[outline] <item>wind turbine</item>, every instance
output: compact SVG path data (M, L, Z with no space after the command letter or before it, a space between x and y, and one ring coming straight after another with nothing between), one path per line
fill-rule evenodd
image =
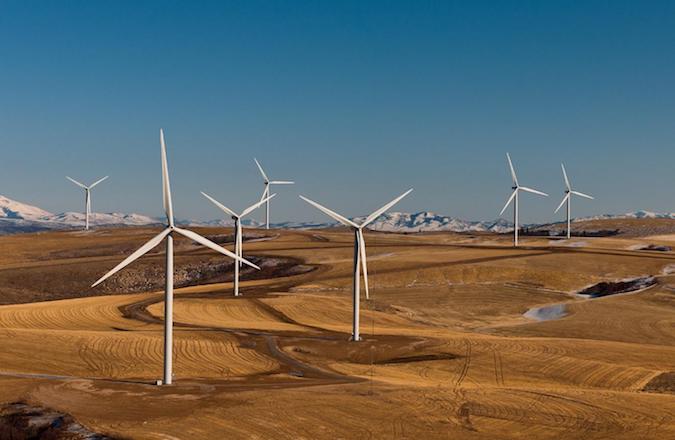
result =
M92 287L96 286L157 246L162 240L166 239L166 272L164 320L164 374L162 384L168 385L172 384L172 342L173 320L173 263L174 259L173 246L173 234L179 234L215 251L255 268L259 270L259 267L223 248L209 240L194 232L175 226L174 219L164 136L163 130L160 129L160 139L162 172L163 204L167 220L167 225L165 229L146 243L94 283Z
M557 209L555 211L556 214L564 204L567 203L567 239L571 239L571 201L572 195L575 195L589 199L595 199L591 196L577 191L572 190L572 188L565 169L564 164L561 163L562 170L566 186L565 195Z
M106 176L98 180L91 185L87 186L75 180L68 176L65 177L78 186L79 186L85 190L85 230L89 230L89 217L91 213L91 190L97 185L110 177Z
M307 198L300 196L300 198L339 222L352 229L354 233L353 280L353 320L352 341L360 341L359 326L360 302L360 265L362 266L366 299L369 299L368 276L367 270L365 240L364 241L363 229L369 224L378 218L385 212L410 193L413 189L412 188L407 191L381 208L371 214L360 224L358 224L323 206Z
M241 219L261 206L276 195L276 193L266 198L259 201L245 209L239 214L236 213L225 206L204 192L200 193L209 200L225 213L231 216L235 223L234 227L235 235L234 239L235 243L235 254L241 258L243 255L242 230ZM234 296L239 296L239 269L242 264L241 261L234 264Z
M263 169L259 162L254 157L254 160L263 178L264 182L264 190L261 197L261 200L266 200L266 207L265 209L266 213L265 217L266 229L269 229L270 207L269 199L271 199L270 194L270 185L289 185L295 183L292 181L271 181L266 174Z
M506 153L513 182L512 188L513 192L507 201L499 215L501 216L513 200L514 203L514 246L518 246L519 213L519 192L523 191L548 197L548 194L542 192L531 188L519 185L514 167L513 166L509 153Z

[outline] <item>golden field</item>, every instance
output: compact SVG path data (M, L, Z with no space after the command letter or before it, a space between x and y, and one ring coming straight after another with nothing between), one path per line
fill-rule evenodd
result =
M162 375L163 294L159 286L143 292L135 278L154 277L148 285L161 286L163 265L162 246L120 274L127 281L90 290L89 285L157 231L143 228L109 229L90 232L55 232L0 237L0 377L0 403L24 402L69 414L90 430L117 438L160 439L304 438L557 439L675 439L675 253L637 250L641 245L675 243L660 227L608 238L574 238L570 241L526 237L520 249L511 248L510 236L439 233L403 235L366 232L371 299L362 301L361 329L364 342L348 343L351 330L352 233L338 230L304 231L254 231L268 238L244 243L244 255L277 262L242 283L244 297L232 298L229 274L175 290L175 385L164 387L152 385ZM573 294L590 284L649 275L656 276L657 284L639 292L586 299ZM176 269L224 262L217 255L178 238ZM529 308L564 303L565 316L539 322L522 316ZM201 229L202 234L224 234L222 229Z

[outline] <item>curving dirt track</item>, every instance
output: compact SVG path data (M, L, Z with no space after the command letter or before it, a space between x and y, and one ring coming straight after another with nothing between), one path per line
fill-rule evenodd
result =
M53 298L34 284L50 274L47 284L78 298L0 306L0 403L23 402L71 415L88 430L121 438L157 439L282 438L597 439L675 439L675 313L675 275L660 275L666 266L675 264L675 254L627 250L635 243L631 238L583 239L587 246L565 246L545 239L526 238L522 249L509 248L508 237L437 234L402 236L369 232L367 236L372 300L362 302L362 343L349 343L352 235L339 230L297 232L276 230L269 240L251 241L246 252L261 258L300 262L314 271L274 271L242 283L244 297L232 298L230 282L185 287L175 291L175 385L166 388L151 385L161 375L163 302L162 292L97 295L85 287L154 231L143 229L100 230L86 235L63 232L1 237L0 280L7 280L0 292L0 302L23 302L15 298L27 291L33 300ZM658 285L638 294L609 296L587 302L572 293L599 281L658 274ZM565 302L569 314L560 320L532 322L521 315L532 306ZM192 263L213 257L183 241L177 258ZM30 246L40 240L41 253Z

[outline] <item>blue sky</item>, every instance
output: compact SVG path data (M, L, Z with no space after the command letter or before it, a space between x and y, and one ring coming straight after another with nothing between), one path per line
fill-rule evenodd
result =
M0 194L58 212L81 209L82 196L64 175L90 182L105 174L112 176L94 194L94 210L161 214L158 129L165 127L177 215L182 218L218 218L218 212L198 194L203 189L237 211L258 198L263 187L252 159L258 156L272 178L297 180L297 186L281 188L273 207L273 220L316 220L325 218L296 197L301 193L349 216L368 213L411 186L416 190L397 208L406 211L428 210L468 219L495 219L509 193L510 180L504 152L511 151L522 183L552 193L552 198L523 197L523 221L550 221L563 192L560 162L564 160L575 186L598 197L596 202L577 201L576 215L646 209L675 212L673 189L675 185L675 3L620 1L560 2L398 2L394 1L286 2L76 2L0 1Z

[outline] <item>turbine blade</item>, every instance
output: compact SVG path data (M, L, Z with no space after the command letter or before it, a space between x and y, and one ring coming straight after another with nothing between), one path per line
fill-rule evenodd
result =
M261 201L265 199L269 194L269 185L265 185L263 192L260 199Z
M104 181L110 177L108 176L106 176L98 180L89 186L89 189L91 189L100 183Z
M85 189L87 189L87 187L83 184L73 179L68 176L65 177L73 183Z
M220 209L227 214L232 216L235 217L239 217L236 213L225 206L207 194L203 192L200 193L209 200Z
M569 191L571 191L571 185L567 175L566 170L564 166L565 165L561 163L562 170L566 186Z
M163 203L169 226L174 226L174 220L172 204L170 185L168 169L166 149L163 129L160 129L161 160L162 164L162 173Z
M499 215L501 216L510 204L515 197L518 190L519 189L515 189L509 198L501 211Z
M278 185L288 185L296 183L293 181L271 181L268 183Z
M196 233L186 229L175 227L174 231L200 244L213 250L229 257L236 261L240 261L256 269L261 270L258 266L240 257L228 250L222 247L202 236Z
M254 160L261 174L265 181L265 182L269 182L269 179L258 161L257 160L255 157Z
M518 186L518 182L515 170L510 157L509 153L507 153L507 158L509 165L513 181L513 183L516 185L514 186Z
M335 212L301 195L299 197L303 200L312 205L329 216L341 223L347 226L357 228L358 230L359 226L357 224Z
M362 224L361 226L362 228L378 218L378 217L397 203L403 198L413 191L412 187L411 189L410 189L393 200L368 216Z
M588 199L594 200L594 197L591 196L577 191L571 191L571 193Z
M570 197L570 193L567 193L563 199L562 200L560 204L556 209L554 212L555 213L557 213L560 209L565 203L569 198Z
M369 293L368 276L366 256L366 250L364 237L362 229L358 229L359 244L360 258L362 265L364 281L364 285L365 289L366 299L369 299Z
M545 193L534 189L522 186L520 186L519 189L524 191L548 197L548 194Z
M108 278L125 267L145 254L154 248L171 232L171 228L167 228L151 239L107 273L92 285L93 288Z
M258 202L253 205L250 206L243 211L242 212L239 217L243 217L261 206L266 202L276 196L276 194L272 194L271 196L264 198Z

